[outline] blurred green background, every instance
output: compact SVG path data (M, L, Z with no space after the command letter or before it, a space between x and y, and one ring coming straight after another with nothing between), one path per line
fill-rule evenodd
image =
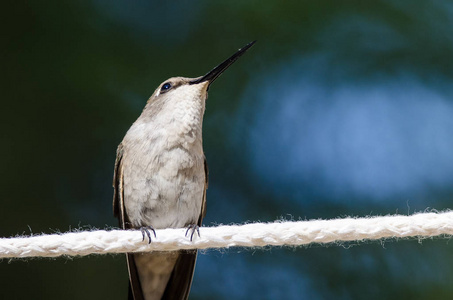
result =
M207 216L203 224L324 218L418 212L423 210L452 208L453 180L453 87L453 4L447 1L207 1L94 1L17 1L3 4L1 22L1 148L0 186L2 191L1 236L118 226L111 209L112 190L111 185L116 147L158 84L174 75L194 77L204 74L243 45L256 39L258 43L211 87L204 123L204 146L210 169ZM453 291L452 245L446 238L420 241L414 240L293 248L205 251L199 257L190 299L452 299ZM6 260L0 262L1 299L126 299L127 273L123 254L77 258Z

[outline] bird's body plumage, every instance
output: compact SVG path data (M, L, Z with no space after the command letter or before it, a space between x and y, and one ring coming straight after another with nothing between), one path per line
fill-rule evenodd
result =
M131 127L122 141L123 153L123 166L125 207L130 224L136 228L152 225L155 229L184 227L190 224L197 224L201 211L206 179L204 171L205 158L202 146L202 122L207 94L205 83L204 87L199 85L186 85L177 87L173 94L170 90L165 97L151 97L142 114ZM165 82L170 82L185 79L179 78L172 78Z
M118 148L113 181L114 191L113 210L123 229L142 228L156 229L190 227L194 231L200 227L206 212L207 166L202 144L202 124L208 88L212 82L254 44L253 42L247 45L202 77L195 78L173 77L162 83L149 99L141 114L128 131ZM162 299L188 299L197 255L197 250L127 254L130 283L129 298L137 300ZM149 235L150 243L153 235Z
M202 146L202 122L207 94L208 83L193 85L189 85L190 79L178 77L169 79L164 83L170 83L175 89L162 94L160 86L150 98L141 115L131 127L118 148L114 185L115 189L114 209L120 220L121 225L124 229L151 226L155 229L186 227L190 225L200 226L205 213L205 194L207 183L206 164ZM141 299L139 293L143 293L143 299L160 299L171 295L171 299L184 299L188 296L197 254L195 250L164 253L128 254L128 262L131 281L131 289L136 299ZM179 270L178 278L170 279L175 269ZM175 291L183 297L175 298ZM170 285L178 285L169 289Z

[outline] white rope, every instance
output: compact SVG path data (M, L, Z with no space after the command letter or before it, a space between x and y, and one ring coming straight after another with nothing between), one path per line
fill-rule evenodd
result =
M147 237L143 242L140 230L113 230L109 231L101 230L37 236L5 238L0 239L0 258L53 257L64 255L79 256L94 254L157 251L169 251L181 249L203 249L214 248L279 246L287 245L294 246L306 245L312 243L322 244L336 242L387 239L385 238L430 237L442 235L453 235L453 211L422 213L409 216L403 216L399 215L363 218L351 218L327 220L295 221L286 221L270 223L260 223L200 228L200 237L195 234L192 241L185 235L186 229L170 229L156 230L157 237L148 245Z

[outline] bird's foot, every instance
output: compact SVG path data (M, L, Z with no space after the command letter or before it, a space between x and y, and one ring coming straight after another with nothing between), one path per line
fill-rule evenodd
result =
M151 230L153 233L155 238L156 238L156 234L155 229L151 226L143 226L145 227L141 227L140 230L142 234L143 239L141 240L144 241L145 239L145 233L147 236L149 241L148 243L150 244L152 240L151 237Z
M190 236L190 241L194 240L193 239L194 234L196 231L198 235L200 238L200 234L199 227L197 224L192 224L188 225L185 236L187 237L189 232L190 231L191 231Z

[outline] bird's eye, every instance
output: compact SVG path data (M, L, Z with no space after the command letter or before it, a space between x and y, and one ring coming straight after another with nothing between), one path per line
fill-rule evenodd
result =
M172 86L171 83L167 82L168 83L163 84L161 88L161 92L165 92L169 90Z

